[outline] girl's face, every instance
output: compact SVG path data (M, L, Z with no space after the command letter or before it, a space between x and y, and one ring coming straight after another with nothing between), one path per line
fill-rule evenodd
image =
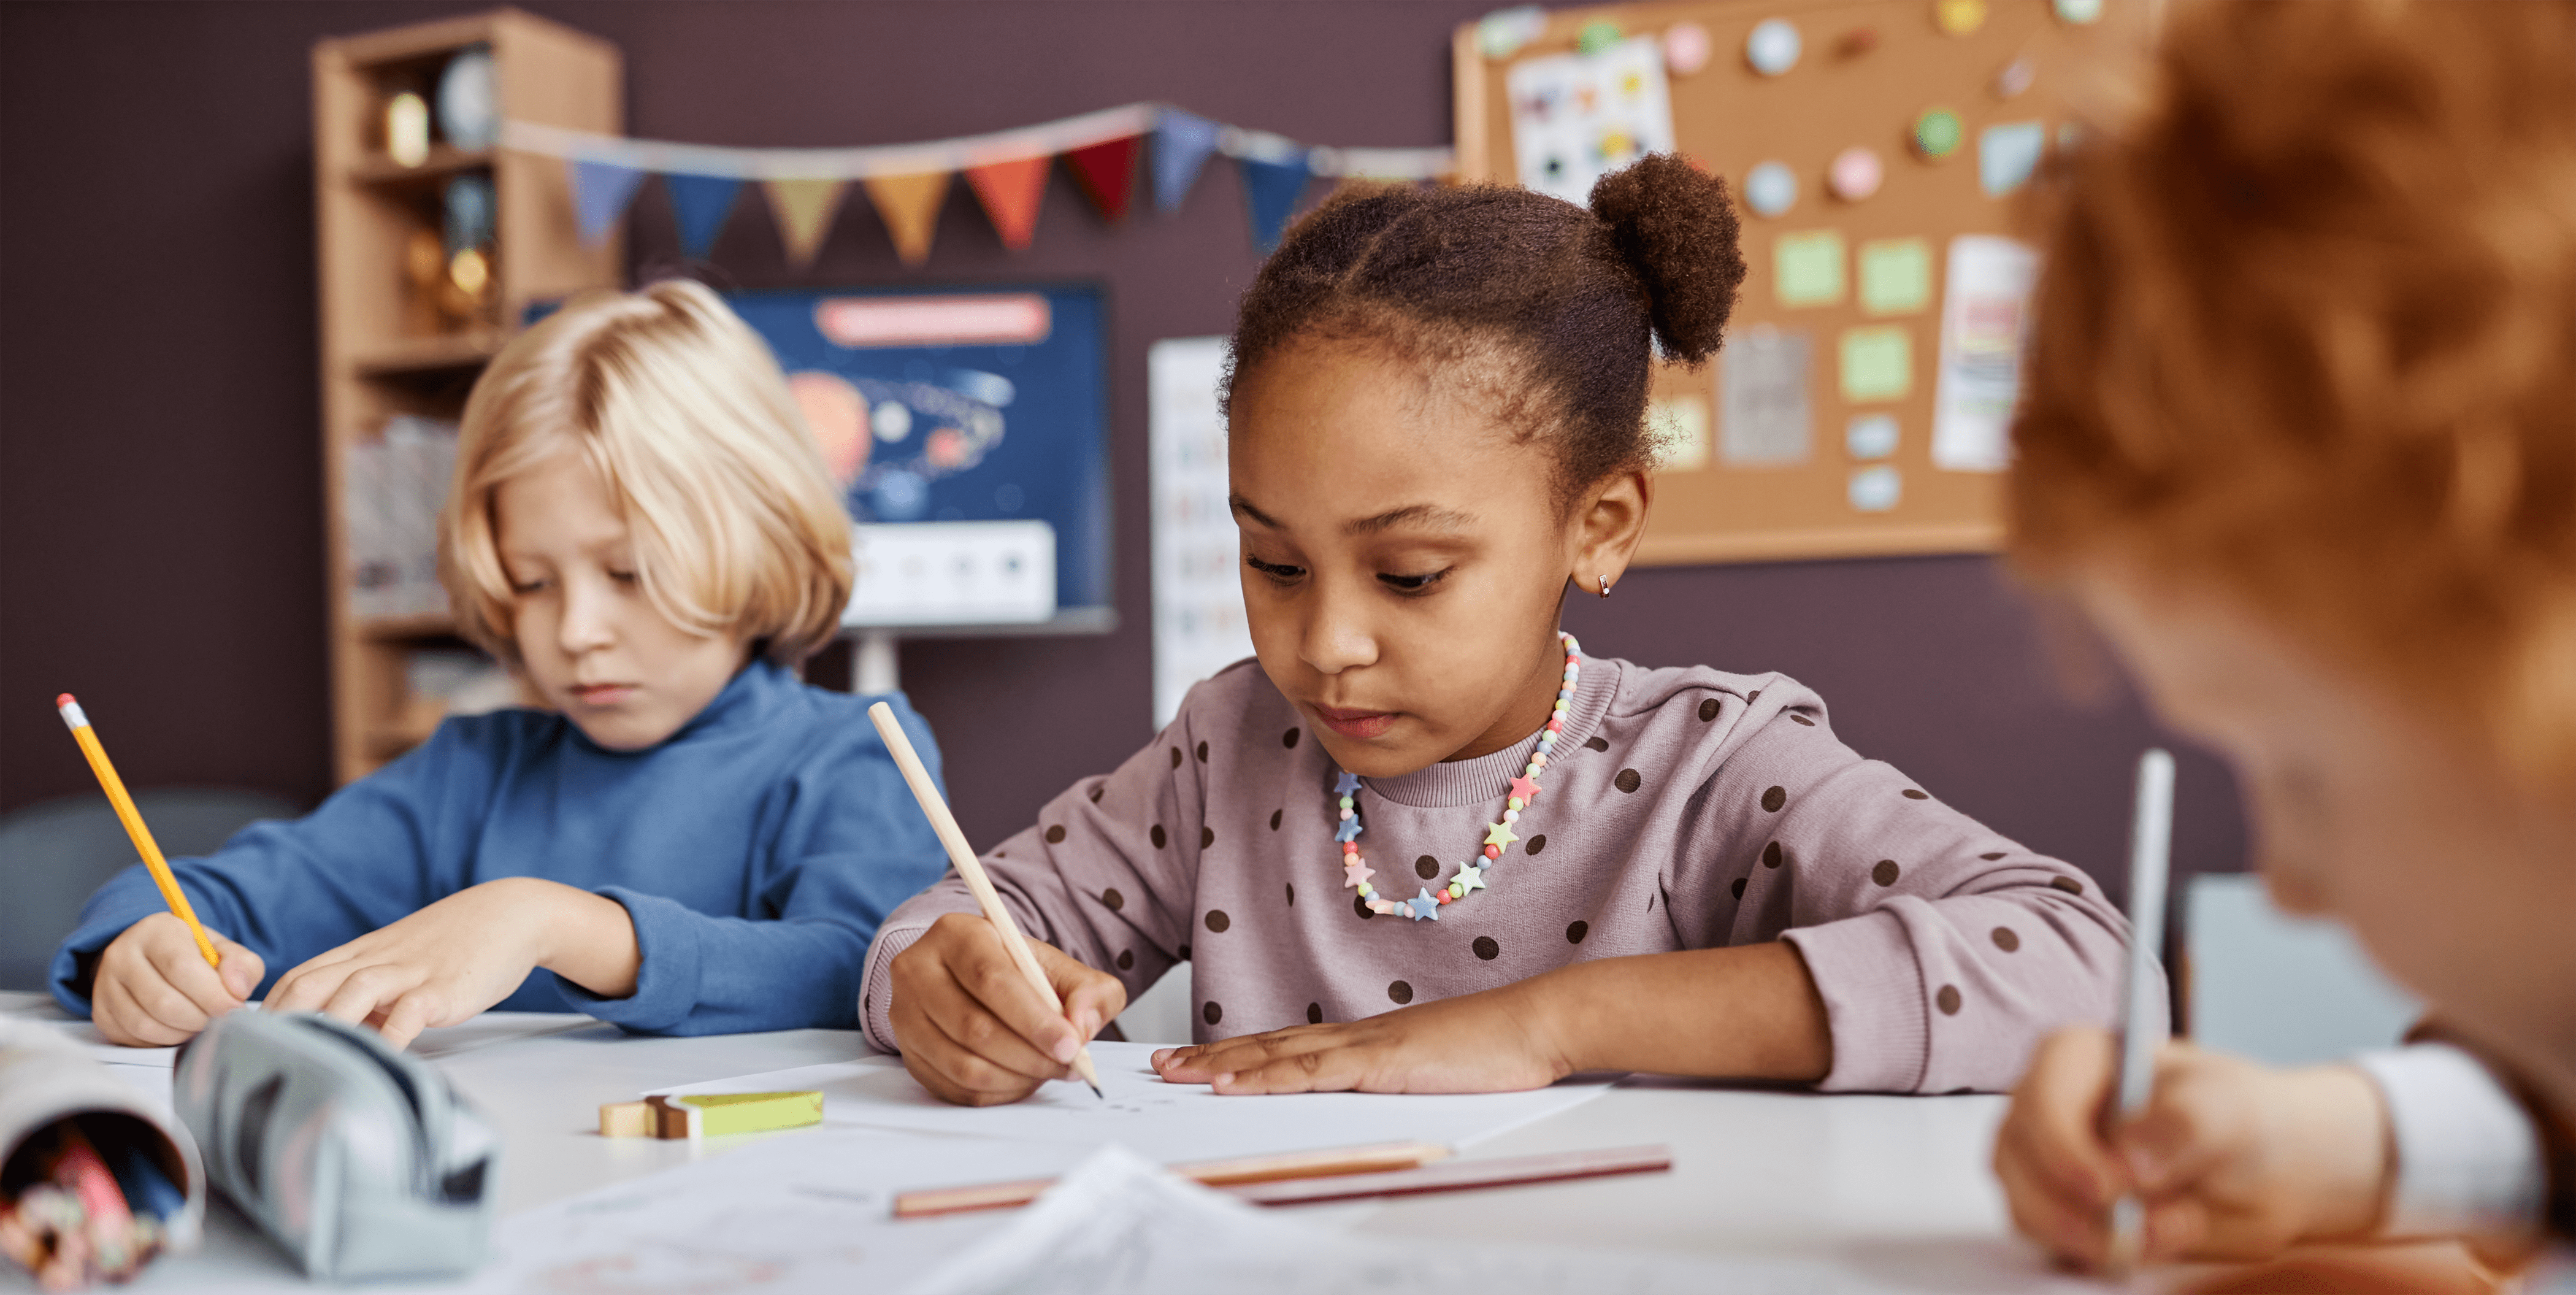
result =
M583 456L568 451L555 454L495 489L493 507L498 554L512 586L517 643L527 675L542 696L596 743L611 750L637 751L662 742L705 708L748 659L748 641L740 636L704 636L686 631L661 615L643 594L627 524L595 470Z
M1442 393L1413 370L1358 346L1299 344L1275 353L1237 382L1229 441L1232 499L1245 564L1241 576L1252 639L1263 668L1342 768L1366 776L1395 776L1444 760L1486 754L1525 739L1544 723L1562 676L1562 650L1554 636L1567 579L1592 590L1601 575L1617 582L1642 528L1650 487L1642 472L1601 483L1561 515L1552 488L1552 460L1540 445L1518 445L1477 410Z
M2576 911L2576 810L2518 794L2492 762L2425 716L2445 701L2446 682L2434 677L2401 698L2314 657L2239 607L2207 596L2173 594L2118 572L2096 570L2080 584L2083 600L2167 719L2226 754L2237 773L2256 827L2260 866L2275 900L2291 912L2330 915L2347 924L2391 975L2428 999L2436 1016L2576 1100L2576 942L2566 938L2565 915Z

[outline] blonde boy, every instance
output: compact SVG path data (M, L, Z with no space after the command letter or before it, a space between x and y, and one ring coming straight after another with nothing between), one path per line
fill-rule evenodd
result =
M848 526L827 473L766 346L711 292L691 282L579 299L497 355L469 399L442 534L442 564L460 632L511 665L545 707L448 720L426 744L296 821L253 825L213 855L172 864L224 958L220 974L206 964L138 866L103 886L54 960L55 996L118 1042L169 1045L264 991L271 1010L316 1010L377 1025L394 1044L489 1009L580 1010L636 1032L701 1033L854 1024L860 964L879 918L941 873L943 857L855 698L804 686L792 668L833 636L852 581ZM899 697L893 702L935 769L931 735Z

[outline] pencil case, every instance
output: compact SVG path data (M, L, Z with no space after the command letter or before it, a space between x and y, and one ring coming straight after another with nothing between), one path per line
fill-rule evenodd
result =
M433 1066L388 1047L375 1032L317 1014L244 1011L223 1015L180 1050L174 1084L178 1115L203 1149L207 1174L216 1189L259 1224L314 1280L452 1277L471 1270L484 1256L494 1210L498 1139Z
M0 1248L21 1264L59 1281L83 1283L96 1276L126 1279L163 1249L192 1247L201 1235L206 1180L196 1146L186 1130L72 1040L45 1024L0 1019Z

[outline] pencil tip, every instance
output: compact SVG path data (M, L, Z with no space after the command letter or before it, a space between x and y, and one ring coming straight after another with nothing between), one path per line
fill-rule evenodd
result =
M1095 1094L1095 1095L1105 1102L1105 1093L1101 1087L1096 1083L1086 1081L1087 1084Z

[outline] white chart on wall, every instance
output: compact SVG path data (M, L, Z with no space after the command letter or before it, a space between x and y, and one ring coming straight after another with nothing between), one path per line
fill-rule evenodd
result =
M1154 723L1158 730L1170 721L1191 685L1252 654L1237 568L1239 552L1236 529L1229 512L1225 426L1217 395L1228 345L1225 337L1163 339L1149 349L1149 435L1153 625Z

